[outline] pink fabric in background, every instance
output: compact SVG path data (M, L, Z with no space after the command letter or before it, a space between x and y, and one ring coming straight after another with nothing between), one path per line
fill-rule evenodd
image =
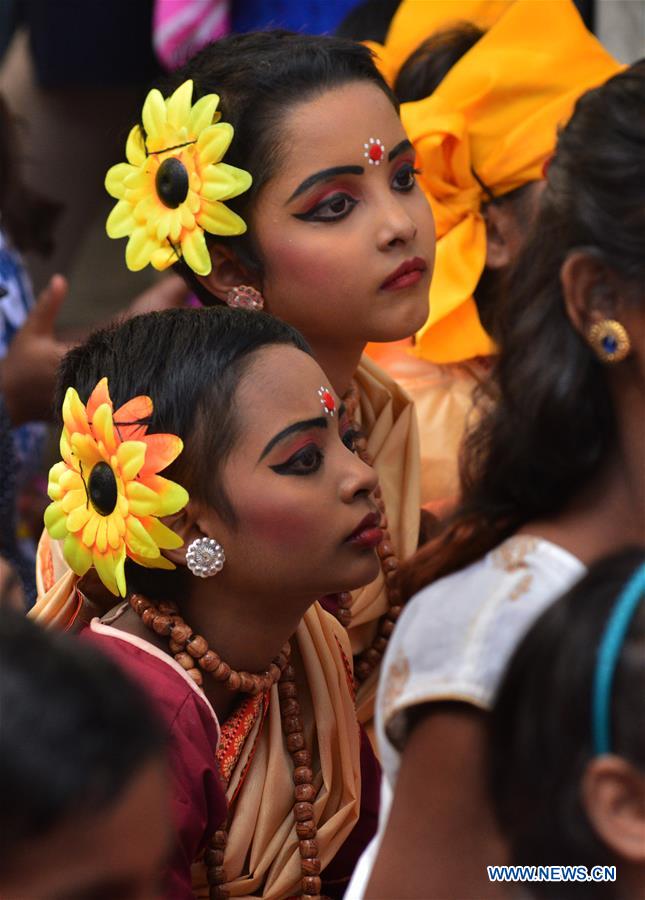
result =
M228 34L231 29L229 0L155 0L153 15L153 44L157 57L167 69L172 70L177 68L206 45Z

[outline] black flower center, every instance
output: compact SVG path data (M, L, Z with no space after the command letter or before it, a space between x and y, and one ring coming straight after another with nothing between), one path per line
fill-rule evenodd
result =
M101 516L108 516L116 507L118 491L116 479L112 468L106 462L99 462L92 469L88 483L88 494L93 507Z
M172 209L177 208L187 197L189 186L189 179L187 170L179 159L172 157L163 161L157 171L155 182L157 192L160 199L165 206Z

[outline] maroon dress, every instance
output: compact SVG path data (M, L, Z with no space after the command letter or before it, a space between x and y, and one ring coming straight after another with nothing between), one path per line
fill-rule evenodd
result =
M168 897L174 900L192 900L191 864L227 816L227 803L217 770L215 754L219 737L219 726L213 709L201 692L172 657L142 639L94 621L80 633L81 638L94 644L110 657L150 696L155 710L167 732L170 788L173 820L176 836L175 845L168 872Z

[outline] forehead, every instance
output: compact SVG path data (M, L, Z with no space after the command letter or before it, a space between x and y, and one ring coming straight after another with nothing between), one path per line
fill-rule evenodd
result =
M252 426L252 432L261 440L267 438L284 427L296 421L323 415L323 411L318 391L321 386L331 389L322 369L312 357L290 345L274 345L259 350L254 356L238 388L236 399L237 414L243 430L245 425Z
M317 170L338 165L362 165L368 163L364 157L364 143L373 138L381 140L387 153L406 136L398 114L385 93L372 82L353 82L327 91L292 108L286 116L283 124L285 153L282 157L280 174L295 181Z

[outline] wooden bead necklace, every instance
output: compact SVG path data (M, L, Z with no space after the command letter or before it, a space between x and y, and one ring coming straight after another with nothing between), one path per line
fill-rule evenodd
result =
M262 691L268 691L277 681L282 727L287 749L293 762L294 801L293 812L299 844L301 872L301 895L308 900L320 900L321 886L321 868L313 803L317 792L313 783L312 754L306 747L301 709L298 701L294 667L288 662L291 651L290 643L286 643L267 671L261 674L234 671L210 648L203 637L195 635L179 614L175 604L163 601L157 606L139 593L130 597L130 605L146 625L157 634L169 637L170 651L192 679L199 685L203 684L202 672L195 667L195 663L232 691L255 695ZM224 886L227 880L224 865L224 858L228 835L227 829L223 828L215 832L204 855L210 900L227 900L229 892Z
M382 539L376 548L385 580L388 608L385 614L380 617L376 634L369 647L354 657L354 679L357 686L366 681L381 662L396 622L402 611L401 592L397 584L399 562L392 546L385 507L380 486L378 483L372 494L381 517L379 525L383 531ZM357 384L353 382L343 398L353 429L360 432L360 426L355 419L360 399ZM346 627L350 625L352 596L350 592L342 592L336 596L338 607L337 618ZM354 448L360 459L373 468L373 460L367 450L367 440L363 435L354 440Z

